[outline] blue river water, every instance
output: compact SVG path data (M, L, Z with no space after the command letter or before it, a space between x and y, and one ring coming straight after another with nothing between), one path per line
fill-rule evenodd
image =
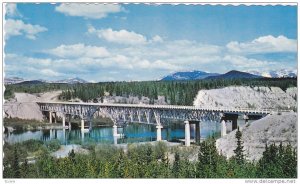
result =
M154 125L140 124L130 124L125 127L118 128L118 133L124 135L116 140L113 136L113 131L112 127L93 127L92 130L83 132L82 134L81 129L70 129L72 130L64 129L39 130L23 131L14 131L9 133L5 133L4 140L10 143L20 142L31 139L41 140L45 142L55 139L59 140L62 145L75 144L80 144L83 142L104 143L115 144L141 142L156 141L156 128ZM173 123L169 126L165 126L162 130L162 139L167 140L173 142L177 142L181 139L185 138L184 124ZM204 139L210 136L217 135L220 131L220 123L212 122L202 122L200 126L200 131L201 139ZM191 124L191 139L193 139L195 135L195 129ZM230 129L230 123L227 129ZM239 122L240 125L244 122Z

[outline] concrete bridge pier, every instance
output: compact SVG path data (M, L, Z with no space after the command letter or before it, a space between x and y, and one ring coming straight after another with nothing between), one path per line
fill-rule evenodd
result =
M53 112L49 111L49 123L52 124L52 113Z
M49 111L49 123L52 124L53 123L53 119L54 119L54 123L57 123L57 116L56 112Z
M68 122L69 130L71 130L71 117L72 115L70 113Z
M221 120L221 137L223 137L227 134L226 130L227 132L226 122L223 120Z
M119 135L117 131L117 125L114 125L113 128L113 135L114 137L118 137Z
M238 114L225 114L221 119L221 123L223 119L225 122L228 121L232 121L232 130L233 132L236 128L237 130L238 123L237 125Z
M62 119L63 130L65 127L65 116L67 115L63 114Z
M161 128L162 130L163 126L159 125L156 126L157 130L157 141L161 141L162 139L161 132Z
M82 142L84 142L84 137L85 137L84 133L84 129L81 129L81 134Z
M93 121L89 120L89 131L93 130L92 129L92 122Z
M196 122L195 123L195 140L196 144L198 144L199 146L200 142L200 121Z
M83 133L84 129L84 121L85 120L81 119L81 130Z
M237 124L237 117L236 119L232 119L232 131L236 130L238 125Z
M63 141L65 145L66 143L66 131L67 130L63 129Z
M50 130L50 140L54 139L53 138L53 133L51 128Z
M114 145L117 145L118 144L117 139L118 141L118 137L116 136L113 137L114 141Z
M189 147L190 145L190 126L189 121L184 121L185 125L185 146Z

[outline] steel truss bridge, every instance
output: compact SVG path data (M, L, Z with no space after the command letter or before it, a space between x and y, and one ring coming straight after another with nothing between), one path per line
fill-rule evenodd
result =
M274 110L264 109L257 110L255 109L238 109L204 108L193 106L165 105L132 104L119 104L97 103L57 102L37 102L41 111L48 112L50 124L52 122L53 114L59 113L63 114L63 126L65 126L65 118L67 115L72 116L78 116L81 120L81 128L84 129L84 122L89 122L91 126L91 119L96 116L106 115L113 121L114 125L113 135L117 137L117 124L122 123L136 122L156 125L157 131L157 140L161 140L161 130L165 122L166 122L170 119L175 120L179 120L185 123L186 145L189 146L189 128L190 130L189 124L192 123L196 124L196 129L199 128L199 122L210 121L218 122L222 123L221 128L221 134L226 136L226 128L225 121L232 121L232 128L233 130L237 128L237 122L238 116L242 116L246 121L249 119L258 119L262 117L275 112ZM200 140L200 132L198 137L196 134L196 138Z

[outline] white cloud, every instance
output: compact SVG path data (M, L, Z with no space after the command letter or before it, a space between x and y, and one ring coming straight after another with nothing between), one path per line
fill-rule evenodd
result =
M152 63L152 68L157 69L162 69L174 71L180 70L184 67L180 66L174 65L161 60L156 60L156 61Z
M47 59L24 57L11 54L7 54L5 58L5 63L9 66L4 68L12 77L15 72L26 72L38 76L48 76L52 75L53 78L78 76L88 80L104 81L107 80L151 80L160 78L170 72L178 71L199 70L212 72L223 73L234 69L242 71L257 70L257 71L281 69L288 67L295 67L297 62L295 57L289 57L295 53L291 53L286 57L284 56L280 58L256 57L247 55L243 52L229 52L228 45L223 46L204 44L195 41L183 40L177 40L173 41L165 40L161 42L154 42L152 37L149 41L145 40L146 44L134 45L129 44L120 46L112 44L108 44L109 52L103 47L85 45L81 43L72 45L61 45L49 50L43 52L46 52L59 57L59 58L54 57ZM96 28L90 27L90 32L97 32ZM265 42L264 39L258 39L254 42Z
M239 68L244 70L247 69L257 69L261 70L263 68L268 67L272 67L272 65L276 65L276 63L271 61L263 61L251 58L247 58L243 56L233 55L227 55L222 59L225 61L231 64L232 65L228 65L232 67L233 65L235 68Z
M156 35L152 38L151 42L157 42L162 43L163 41L163 40L160 36Z
M102 29L98 30L91 26L89 26L88 31L88 33L92 34L96 34L99 38L106 40L106 41L121 44L127 44L131 45L142 44L146 44L147 42L147 38L140 34L136 33L132 31L128 31L123 29L118 31L113 30L109 28L110 29Z
M50 69L42 69L41 72L41 74L51 77L56 77L61 75L61 74Z
M53 49L52 49L44 52L50 53L50 54L64 58L75 58L84 57L97 58L106 57L110 55L109 51L107 51L107 49L103 47L99 47L86 45L79 43L81 44L67 45L61 45Z
M273 35L269 35L267 36L263 36L253 40L254 41L243 43L235 42L231 42L226 45L227 49L231 52L236 53L243 53L247 54L258 53L263 53L284 52L297 52L297 40L289 39L286 37L281 35L277 37L271 36Z
M66 4L64 3L57 6L55 8L56 11L64 14L70 16L76 16L93 19L98 19L105 18L108 14L113 13L117 13L123 11L125 11L123 7L119 5L109 4L90 4L78 3L74 3Z
M18 20L8 19L5 23L5 39L7 39L13 36L25 35L28 39L36 40L36 34L47 31L47 28L37 25L25 24L22 20Z

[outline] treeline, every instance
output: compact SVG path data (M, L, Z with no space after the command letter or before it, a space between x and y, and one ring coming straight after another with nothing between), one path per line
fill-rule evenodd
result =
M81 84L27 84L19 85L21 84L8 85L6 86L5 97L8 98L14 92L18 92L37 93L54 90L61 90L63 91L60 98L64 100L68 100L78 98L85 102L89 101L102 102L105 95L126 97L133 96L139 97L141 99L142 96L150 98L150 104L155 103L159 96L165 96L165 101L170 104L179 105L192 105L195 97L200 89L215 89L233 85L238 86L252 86L279 87L284 90L285 90L289 87L297 86L297 79L293 78L284 78L282 79L226 79L204 80L182 81L154 81L132 82L109 82Z
M235 154L232 158L228 159L218 153L214 139L209 139L201 143L198 152L198 158L192 161L186 156L186 152L183 148L178 148L171 151L164 143L160 142L155 145L147 144L136 146L129 146L128 150L126 153L121 149L107 145L100 147L93 147L87 155L75 153L73 149L66 158L52 158L48 152L43 152L35 162L30 164L26 161L20 159L18 147L14 146L14 150L10 160L4 159L4 178L297 178L297 155L296 150L289 145L285 146L281 144L277 147L275 144L267 145L262 158L257 162L251 162L245 159L243 147L241 140L241 134L238 130L236 136L239 142L234 150ZM8 154L6 149L5 155Z

